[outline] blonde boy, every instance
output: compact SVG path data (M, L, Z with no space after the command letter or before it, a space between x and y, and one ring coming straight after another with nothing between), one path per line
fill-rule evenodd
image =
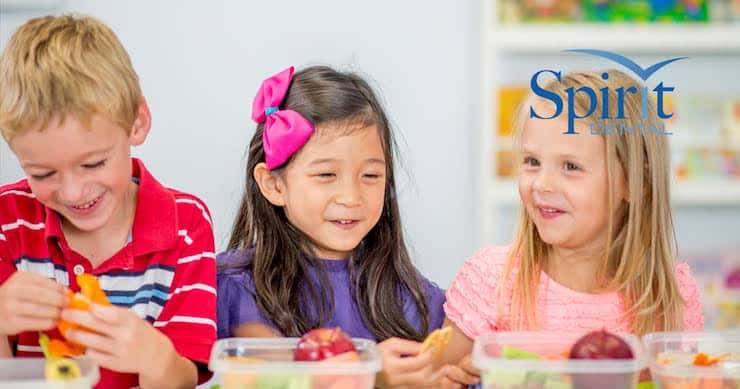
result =
M131 158L130 147L143 144L151 127L151 116L128 55L116 36L106 25L91 17L68 15L31 19L14 33L0 59L0 130L28 178L0 187L0 318L0 357L41 356L37 333L48 332L54 336L60 317L96 331L68 331L68 338L87 347L87 355L101 367L101 388L160 388L195 387L215 337L215 269L212 224L208 210L197 197L164 187L154 179L139 159ZM94 305L89 312L65 309L65 289L79 290L74 276L84 272L97 276L113 307Z

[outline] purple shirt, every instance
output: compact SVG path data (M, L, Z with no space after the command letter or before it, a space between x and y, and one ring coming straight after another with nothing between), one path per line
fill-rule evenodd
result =
M277 329L273 323L262 315L256 303L256 294L252 274L242 269L221 269L221 266L234 263L246 263L251 260L252 250L245 252L231 250L218 254L217 261L219 268L217 279L217 317L218 339L233 336L231 331L243 323L258 322ZM352 337L362 338L378 341L363 321L357 302L351 298L348 268L348 260L321 260L326 270L334 292L334 316L323 326L328 327L339 326ZM435 284L420 275L420 279L429 309L429 332L442 326L444 319L443 305L445 301L445 292ZM405 292L403 296L403 309L406 320L417 330L421 330L421 321L415 303L409 293Z

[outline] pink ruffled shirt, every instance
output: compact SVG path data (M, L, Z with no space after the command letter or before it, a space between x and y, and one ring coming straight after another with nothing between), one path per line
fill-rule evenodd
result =
M505 329L505 324L511 307L510 302L500 310L497 308L498 298L496 287L502 280L510 246L488 246L482 248L466 261L446 293L446 301L444 308L447 318L457 325L465 335L472 339L483 333ZM537 316L540 328L545 331L562 331L583 333L602 328L615 332L627 332L629 328L628 323L621 317L624 310L623 300L618 293L591 294L574 291L556 282L543 272L540 280L538 293ZM685 303L683 314L684 331L699 331L703 329L703 314L696 283L687 264L681 263L676 266L676 275L680 291ZM513 288L509 281L507 291L510 296Z

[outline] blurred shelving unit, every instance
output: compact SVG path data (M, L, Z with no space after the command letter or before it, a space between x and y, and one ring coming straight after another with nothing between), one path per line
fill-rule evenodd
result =
M557 54L563 50L575 48L594 48L617 51L624 54L663 55L691 54L695 56L712 55L740 56L740 24L686 23L666 24L662 23L624 24L597 23L503 24L498 21L498 0L482 0L481 78L482 126L479 134L480 172L481 187L479 202L481 211L479 243L488 243L496 234L496 223L504 208L518 207L517 183L512 179L499 177L497 173L496 156L499 151L508 149L498 135L499 105L498 96L501 86L507 82L495 69L497 64L515 55L527 55L531 56ZM740 206L740 179L710 178L674 179L672 183L672 203L673 207Z
M495 25L488 29L487 38L488 48L496 50L501 54L512 53L532 53L555 52L572 47L580 47L599 48L605 50L618 50L625 53L716 54L740 53L740 25L723 25L699 24L692 25L680 24L602 24L564 24L546 25L530 24L514 26L510 25Z

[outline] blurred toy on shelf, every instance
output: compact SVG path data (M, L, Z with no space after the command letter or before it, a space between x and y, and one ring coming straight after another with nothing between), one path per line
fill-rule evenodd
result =
M608 13L609 18L607 22L647 22L651 20L652 12L650 1L638 0L622 0L620 1L608 1L609 12Z
M499 2L500 18L502 22L511 23L533 22L537 23L546 22L544 23L570 22L581 19L581 8L579 0L503 0Z
M709 22L711 17L716 17L718 21L728 21L733 18L731 9L736 6L736 0L557 0L501 0L499 4L499 20L504 23L602 22L607 23L635 22L639 23L656 22L678 23L689 22ZM738 12L733 14L738 17Z
M683 0L683 15L686 21L699 21L704 22L708 21L708 11L707 2L710 0Z
M524 7L523 15L526 21L540 21L563 22L567 22L580 19L580 8L579 1L575 0L524 0L522 3Z
M740 151L736 150L721 148L717 149L707 148L694 148L688 147L681 150L673 150L673 161L675 175L679 179L700 179L704 178L725 179L740 179Z
M496 175L500 178L513 178L516 174L517 163L513 143L513 128L516 115L520 112L521 106L529 91L526 85L522 84L516 84L503 86L498 89L498 118L494 118L494 123L497 123L495 142L500 145L499 149L496 153L495 164Z
M730 272L725 279L725 283L724 287L728 296L728 297L718 303L719 316L717 326L723 328L740 328L740 265Z
M610 21L611 14L609 2L608 0L586 0L583 2L584 10L585 21L594 22L606 22Z
M674 135L671 139L673 169L678 179L709 177L725 179L740 179L740 99L734 98L722 98L713 96L689 95L680 99L675 110L675 121L669 126L673 131Z
M516 154L514 150L500 150L496 152L496 174L498 178L507 179L513 179L517 174L517 170L518 166L516 158Z
M712 22L736 23L740 22L740 0L709 0L709 17Z
M689 263L697 281L699 287L705 318L705 328L723 330L723 329L740 328L740 249L713 250L682 252L681 259Z
M736 148L740 149L740 99L729 99L724 102L723 106L722 117L723 117L722 128L724 133L723 135L727 144L731 145Z
M500 87L498 93L498 120L494 120L494 123L498 123L497 135L501 137L508 137L512 135L512 131L516 114L518 113L521 106L529 91L528 85L520 84L506 85Z

